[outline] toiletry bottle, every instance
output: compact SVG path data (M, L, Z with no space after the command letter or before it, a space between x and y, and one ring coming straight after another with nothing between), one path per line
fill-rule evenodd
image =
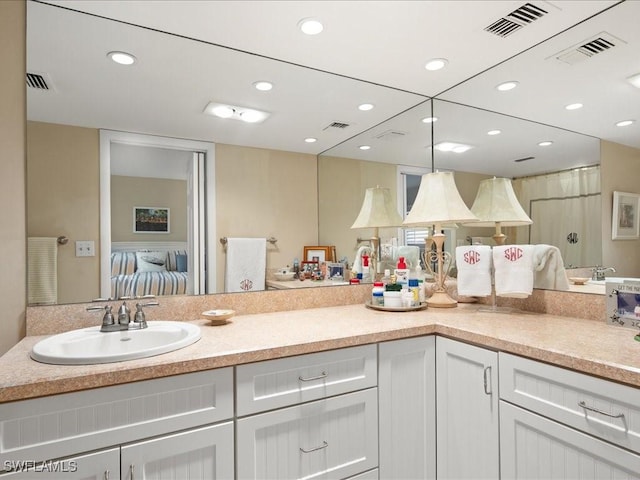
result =
M365 283L370 283L371 281L370 269L369 264L369 256L365 254L363 255L362 256L362 282Z
M385 287L388 283L391 283L391 274L390 269L386 269L385 268L383 277L381 279L382 282Z
M385 289L382 282L374 282L374 285L372 289L372 305L383 306L384 304L384 297L383 297Z
M412 302L411 306L419 306L420 304L419 286L419 282L417 278L410 278L408 282L408 286L409 290L412 294Z
M409 271L405 262L405 258L401 256L398 261L397 267L394 271L396 277L396 281L404 287L408 285Z

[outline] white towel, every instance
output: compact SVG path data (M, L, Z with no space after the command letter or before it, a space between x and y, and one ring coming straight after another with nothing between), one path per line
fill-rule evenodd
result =
M534 269L533 265L534 249L534 245L505 245L493 247L493 261L495 272L495 288L497 296L520 298L525 298L532 294L534 279Z
M534 288L560 290L568 290L570 288L560 251L557 247L549 245L541 244L534 246L534 267L535 271L534 284Z
M239 292L265 290L266 260L266 238L228 238L226 250L225 287L225 292Z
M28 298L28 304L57 304L57 253L58 245L56 237L28 237L27 242L28 247L27 256Z
M466 296L490 296L492 287L491 274L492 257L491 247L487 245L467 245L456 247L457 287L459 295Z

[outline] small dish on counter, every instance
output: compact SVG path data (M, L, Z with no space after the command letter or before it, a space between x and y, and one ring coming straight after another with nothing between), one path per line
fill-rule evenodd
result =
M235 315L235 311L230 309L219 309L217 310L210 310L201 313L202 317L210 321L209 325L213 326L222 325L228 323L229 319Z
M381 311L394 312L401 312L422 310L427 308L427 302L422 302L419 306L403 307L392 307L372 304L371 302L366 302L365 305L368 308Z
M280 271L282 272L276 272L274 273L274 277L279 281L288 281L293 280L295 273L296 272L286 272Z
M591 278L581 277L570 277L569 279L573 284L578 285L583 285L587 283L590 279Z

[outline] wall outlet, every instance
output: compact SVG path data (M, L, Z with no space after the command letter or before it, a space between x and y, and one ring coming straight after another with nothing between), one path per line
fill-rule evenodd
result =
M75 244L76 257L91 257L95 256L95 241L76 241Z

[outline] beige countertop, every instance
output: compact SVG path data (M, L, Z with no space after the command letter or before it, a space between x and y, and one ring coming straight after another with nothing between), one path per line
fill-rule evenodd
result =
M30 348L45 336L28 336L0 358L0 402L11 401L234 365L282 357L428 334L438 334L562 366L640 388L640 342L634 340L635 330L610 326L604 322L525 312L502 314L479 312L480 304L461 304L455 309L428 309L420 311L395 313L370 310L361 304L350 305L237 316L224 326L207 326L206 320L192 320L202 326L202 337L197 343L177 351L149 358L109 364L85 366L59 366L42 364L29 359Z

